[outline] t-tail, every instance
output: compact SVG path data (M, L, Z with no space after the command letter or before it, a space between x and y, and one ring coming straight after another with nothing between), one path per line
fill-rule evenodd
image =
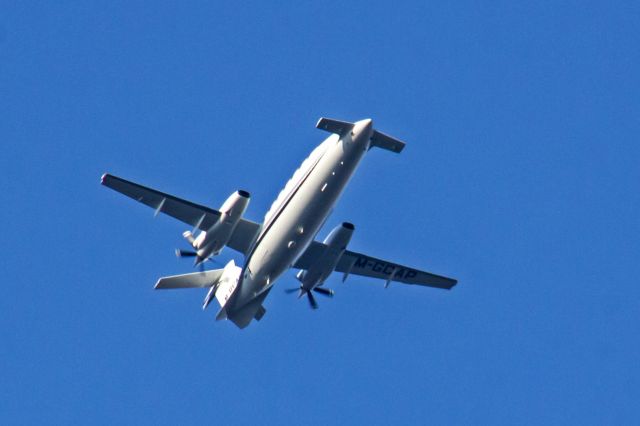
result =
M405 143L391 136L374 129L370 138L369 148L376 147L391 151L399 154L405 147ZM327 118L321 118L316 125L317 128L323 130L343 136L347 133L352 131L356 123L349 122Z

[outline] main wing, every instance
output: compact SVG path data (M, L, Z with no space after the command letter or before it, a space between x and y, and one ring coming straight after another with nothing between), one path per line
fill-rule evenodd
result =
M399 264L380 259L356 252L346 250L341 257L334 271L344 273L345 275L352 274L382 279L388 282L393 281L408 284L425 286L443 289L450 289L457 284L457 280L419 270ZM294 265L294 268L305 269L309 269L316 259L325 252L326 246L320 242L314 241L299 258Z
M156 213L162 212L200 230L207 231L218 219L220 215L219 211L140 185L109 174L104 174L101 179L101 183L106 186L156 210ZM227 246L242 253L246 254L260 228L260 224L241 218L229 241Z

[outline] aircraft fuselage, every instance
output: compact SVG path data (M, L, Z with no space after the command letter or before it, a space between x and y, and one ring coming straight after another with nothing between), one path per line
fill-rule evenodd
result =
M241 277L235 292L225 307L227 317L241 327L248 325L279 276L293 265L297 258L302 254L321 228L369 147L372 130L371 120L367 119L357 122L351 131L341 137L334 134L317 147L289 181L267 215L260 233L246 258Z

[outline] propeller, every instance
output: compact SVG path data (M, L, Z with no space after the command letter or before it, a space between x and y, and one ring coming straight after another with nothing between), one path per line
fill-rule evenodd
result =
M175 251L176 257L180 258L187 257L195 257L196 259L193 267L199 267L200 272L204 272L204 262L208 260L213 262L218 264L218 262L211 258L205 259L199 257L195 251L176 249Z
M313 296L312 292L308 291L306 292L308 299L309 303L312 309L317 309L318 307L318 305L316 301L314 296Z
M334 291L330 289L328 289L321 287L317 287L313 288L313 292L314 291L325 296L329 297L333 297L334 295Z
M187 257L196 257L194 267L199 266L200 272L204 271L204 267L203 262L208 259L201 258L196 251L190 250L186 250L176 249L175 253L178 258ZM183 233L183 237L188 241L191 246L195 246L196 239L193 234L198 228L204 219L206 215L204 213L194 228L194 231L188 231L188 230Z
M318 305L312 291L322 295L328 297L333 297L334 293L334 290L324 288L319 286L315 287L310 291L306 289L301 285L300 287L296 288L285 289L285 293L290 294L298 292L298 298L302 297L305 293L311 308L314 309L318 309Z
M183 257L196 257L197 255L198 254L194 251L190 251L178 249L175 250L176 257L180 258Z

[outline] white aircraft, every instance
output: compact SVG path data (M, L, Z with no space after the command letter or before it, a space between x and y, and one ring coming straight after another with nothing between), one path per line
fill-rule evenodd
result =
M391 281L447 289L451 289L458 281L352 251L346 250L354 229L353 225L345 222L331 231L323 242L313 241L364 155L372 146L398 153L406 146L403 142L373 129L372 120L367 119L352 123L322 117L315 127L333 133L314 150L293 175L272 205L262 224L242 218L251 196L245 191L239 190L232 194L218 211L106 174L101 177L102 184L153 208L180 220L200 231L196 238L190 230L182 234L192 247L193 251L176 250L177 256L194 256L197 266L217 255L226 245L246 256L242 268L232 260L223 268L160 278L154 289L209 288L203 306L204 310L215 297L222 306L215 319L228 319L241 328L245 328L253 319L260 320L266 311L262 304L278 278L289 268L300 269L296 276L300 283L298 297L306 295L312 308L317 309L317 304L312 292L333 297L333 291L322 286L333 270L343 273L343 283L349 274L354 274L383 279L386 288Z

